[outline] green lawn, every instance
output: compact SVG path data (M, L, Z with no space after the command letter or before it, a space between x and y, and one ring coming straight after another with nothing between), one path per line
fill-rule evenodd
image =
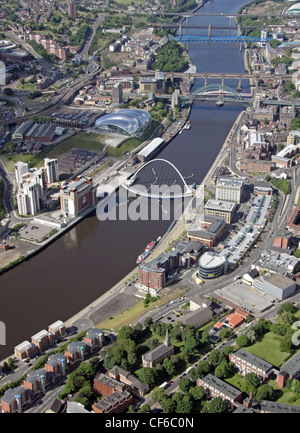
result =
M290 357L290 353L280 351L280 344L282 337L273 333L274 332L267 332L260 342L259 341L251 346L245 348L245 350L271 363L276 367L280 366Z
M107 150L108 157L109 156L117 158L121 157L124 153L129 152L133 150L145 141L149 139L152 135L159 124L159 122L152 120L152 122L149 128L146 132L142 139L132 138L129 139L121 144L121 146L117 147L108 146L106 150Z

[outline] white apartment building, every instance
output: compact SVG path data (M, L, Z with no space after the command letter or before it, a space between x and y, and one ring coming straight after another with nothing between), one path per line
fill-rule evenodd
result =
M39 213L40 209L40 184L33 182L25 182L22 189L18 191L17 196L18 211L20 215L24 215L31 214L33 215Z
M229 201L237 203L240 203L244 188L244 179L229 177L223 177L218 180L216 188L216 199L223 201Z
M46 173L47 183L51 183L56 182L59 180L58 161L57 159L53 159L45 158L44 162L44 166L46 170Z
M18 161L15 165L15 172L16 180L16 184L19 185L22 183L22 176L28 173L28 164L21 161Z

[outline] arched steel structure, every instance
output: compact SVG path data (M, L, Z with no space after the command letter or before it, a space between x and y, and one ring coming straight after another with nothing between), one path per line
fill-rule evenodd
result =
M246 105L248 105L250 101L247 101L239 92L232 88L228 86L222 84L214 83L201 87L189 95L185 96L180 94L181 105L184 105L187 101L199 99L204 100L215 100L222 97L222 101L230 100L234 99Z
M160 158L158 158L153 160L146 162L135 174L127 183L122 185L124 187L129 191L137 195L154 199L173 199L187 197L192 196L193 194L192 188L188 186L185 180L177 168L171 162ZM157 163L160 162L167 164L178 175L178 179L176 179L176 176L168 179L169 185L167 184L159 185L159 179L157 176L157 182L155 181L151 183L151 179L139 183L139 180L142 180L139 175L143 171L149 166L153 166L151 170L155 174L154 169L158 170L157 169ZM159 190L158 194L152 191L156 189L155 188ZM162 174L166 172L166 170L162 170ZM165 179L162 179L163 182Z

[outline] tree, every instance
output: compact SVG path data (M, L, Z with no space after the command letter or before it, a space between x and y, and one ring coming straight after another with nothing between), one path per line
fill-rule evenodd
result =
M163 366L169 376L171 376L175 373L176 369L176 364L172 359L168 358L166 358L163 362Z
M162 400L161 405L162 409L164 413L174 413L176 408L176 403L173 399L166 397Z
M129 339L133 338L134 331L133 331L132 327L128 326L123 326L118 333L118 340L123 339Z
M237 343L239 347L245 347L249 345L249 341L247 337L245 336L247 335L239 335L241 336L237 337L236 342Z
M209 405L209 409L211 413L223 413L227 411L227 406L224 400L220 397L217 397L213 399Z
M138 413L149 413L151 409L149 405L147 404L143 404L145 405L142 405L140 409L139 408Z
M254 393L260 384L260 381L258 377L255 373L252 372L245 375L245 379L246 389L247 394Z
M280 307L278 311L278 315L280 315L285 312L289 312L293 314L295 313L297 309L294 306L291 302L284 302Z
M217 366L215 370L214 375L219 378L226 378L230 375L231 371L231 367L229 363L227 362L222 362L221 364Z
M176 412L177 413L189 413L191 412L193 408L193 404L192 397L188 394L189 395L184 395L177 401Z
M185 393L188 392L192 385L192 383L188 377L184 377L179 380L179 389Z
M222 361L223 357L221 352L220 352L216 349L215 349L211 351L208 358L209 362L215 366L219 365Z
M155 388L154 388L151 394L151 398L154 404L155 403L160 402L166 397L165 390L162 388L157 387Z
M240 337L241 335L245 335L250 343L254 343L256 339L256 334L254 329L252 328L254 327L245 327L241 329L239 333Z
M195 400L202 400L202 399L204 395L203 388L200 386L195 386L191 388L190 387L189 392L194 399Z
M140 369L138 375L140 380L145 383L149 384L150 386L155 384L157 382L158 378L158 374L156 368L144 367Z
M276 334L283 336L286 334L287 330L287 326L283 324L275 323L277 324L273 324L271 330Z
M274 391L273 387L267 384L263 384L258 388L255 397L255 401L256 399L259 403L260 402L263 400L273 400L275 395L275 391Z
M197 348L198 344L198 343L195 337L193 336L189 336L185 339L184 348L186 349L189 354L194 354Z
M280 316L280 320L283 324L288 326L292 325L295 319L292 313L288 311L284 311Z

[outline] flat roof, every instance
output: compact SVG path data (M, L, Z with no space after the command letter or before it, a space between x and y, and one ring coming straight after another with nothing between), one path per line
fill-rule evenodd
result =
M224 201L212 199L209 199L206 204L205 207L205 209L210 209L220 211L228 212L232 212L235 207L236 207L236 203L234 202Z
M279 274L273 274L266 278L265 279L266 281L282 289L284 289L288 287L292 284L297 284L292 280Z
M152 153L154 150L164 142L164 140L159 137L158 137L154 139L139 152L138 152L137 156L143 156L145 157Z

